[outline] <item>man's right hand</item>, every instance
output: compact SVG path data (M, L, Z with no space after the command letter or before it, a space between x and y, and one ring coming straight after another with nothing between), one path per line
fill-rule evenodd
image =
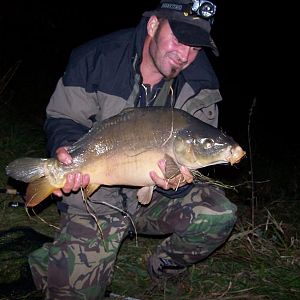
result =
M73 191L78 191L81 187L84 188L89 184L90 180L90 179L88 174L83 174L79 172L75 173L71 173L67 174L66 181L66 182L63 188L55 190L53 193L54 194L59 197L60 197L65 193L67 194ZM72 163L72 159L71 155L67 152L68 147L59 147L56 151L56 155L58 160L63 163L63 164L68 165Z

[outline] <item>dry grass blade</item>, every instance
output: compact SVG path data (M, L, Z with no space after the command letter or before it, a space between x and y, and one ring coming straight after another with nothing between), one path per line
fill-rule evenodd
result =
M197 183L197 182L210 184L213 185L223 188L230 189L232 189L236 191L236 186L232 185L228 185L223 183L223 182L215 180L203 174L198 170L193 170L191 171L194 177L194 182Z
M0 96L1 96L9 83L12 79L17 70L23 61L19 60L8 70L0 80Z

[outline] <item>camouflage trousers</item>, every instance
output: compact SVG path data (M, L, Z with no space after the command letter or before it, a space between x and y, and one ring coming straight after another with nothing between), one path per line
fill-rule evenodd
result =
M29 262L36 287L45 291L45 299L58 300L74 300L79 299L98 300L104 298L105 289L112 279L114 265L118 251L122 241L127 236L130 221L120 213L107 216L98 216L98 224L90 215L72 215L61 213L61 230L53 242L45 244L30 255ZM207 186L196 185L186 197L178 199L170 199L155 193L150 205L145 207L140 207L132 217L138 233L153 235L169 234L167 238L159 245L155 254L160 257L171 259L180 265L189 266L200 261L205 258L226 241L231 232L236 220L236 206L229 201L221 190ZM97 226L101 227L101 232Z

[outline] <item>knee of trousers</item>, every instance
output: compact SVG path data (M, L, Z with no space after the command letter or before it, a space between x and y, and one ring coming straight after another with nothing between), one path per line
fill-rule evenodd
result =
M220 192L217 190L210 189L209 191L202 191L191 195L188 199L184 199L181 209L180 221L176 229L178 235L186 241L189 244L207 243L218 244L226 240L233 228L236 221L236 212L237 210L236 205L231 202L225 197L224 193Z
M222 215L198 215L190 224L187 228L183 237L184 241L192 248L196 246L198 248L206 249L210 252L218 247L226 241L230 235L236 221L236 217L234 213L230 212Z
M195 215L187 226L183 231L178 231L170 237L169 241L164 245L163 250L167 253L177 262L183 265L190 265L198 262L206 258L214 251L227 241L234 226L236 219L235 212L233 211L225 214L201 214Z

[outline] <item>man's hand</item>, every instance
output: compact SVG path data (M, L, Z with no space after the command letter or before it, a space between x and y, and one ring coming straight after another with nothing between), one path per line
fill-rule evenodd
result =
M181 166L180 169L180 174L171 179L166 179L159 177L155 171L151 171L150 174L151 179L153 180L156 185L157 186L166 190L171 189L171 188L175 190L179 187L183 186L184 185L193 181L193 176L187 167ZM161 170L164 175L165 173L166 165L166 161L163 159L158 162L158 165Z
M57 189L52 193L59 197L60 197L65 193L69 193L72 191L76 191L80 189L81 187L85 188L89 183L90 179L88 174L82 174L79 172L75 173L71 173L67 174L65 186L61 189ZM66 165L68 165L72 163L72 159L71 155L67 152L68 147L59 147L56 151L57 159L61 162Z

